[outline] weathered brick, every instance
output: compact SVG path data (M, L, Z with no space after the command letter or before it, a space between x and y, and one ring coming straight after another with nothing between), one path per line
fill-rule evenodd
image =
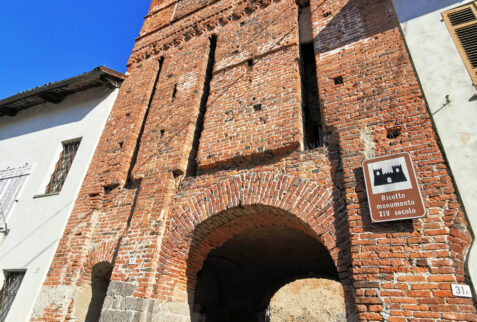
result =
M101 138L43 287L53 289L60 286L73 288L91 280L91 268L100 261L113 262L114 268L106 305L110 319L137 318L130 310L149 310L154 318L165 321L175 314L179 320L187 319L189 300L193 297L198 276L210 252L237 236L261 227L285 227L312 237L329 253L343 286L349 314L362 320L417 321L448 319L473 321L476 316L471 300L453 298L449 283L465 280L463 262L471 241L462 208L458 201L442 154L390 0L342 0L310 1L318 96L314 98L321 114L325 146L306 146L302 102L306 89L301 86L298 9L294 1L275 0L169 1L154 0L127 65L129 76L124 82ZM412 155L428 213L423 219L376 224L370 222L361 166L365 158L403 152ZM61 320L72 316L75 301L72 294L61 306L45 307L36 320ZM392 140L386 137L389 128L401 128L400 136ZM150 304L137 298L152 299L160 304ZM162 313L177 305L181 311ZM216 49L210 39L211 35L217 36ZM109 297L118 297L118 309ZM343 83L334 83L337 76L342 76Z

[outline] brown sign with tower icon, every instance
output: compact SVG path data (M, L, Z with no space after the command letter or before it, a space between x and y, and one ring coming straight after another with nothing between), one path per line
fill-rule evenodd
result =
M408 153L400 153L396 154L364 161L363 167L371 219L374 222L383 222L424 217L425 210L411 158Z

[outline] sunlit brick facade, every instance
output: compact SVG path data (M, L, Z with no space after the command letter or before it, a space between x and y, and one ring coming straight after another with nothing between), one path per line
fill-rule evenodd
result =
M351 321L435 321L450 320L475 321L477 317L472 299L452 296L450 284L466 284L465 262L471 236L407 52L392 3L388 0L310 0L310 4L287 0L153 1L128 63L128 78L124 81L39 298L33 321L74 319L88 307L81 307L82 290L91 283L92 269L104 261L114 266L101 314L101 320L166 321L212 320L212 304L198 298L196 286L208 255L239 235L258 229L292 230L318 241L333 267L316 273L333 273L343 286L347 318ZM425 218L377 224L370 221L361 163L368 158L407 151L413 159L426 209ZM275 267L262 267L273 275L303 275L277 255ZM254 294L266 298L266 287L258 283ZM262 307L257 299L257 317ZM282 264L287 270L274 270Z

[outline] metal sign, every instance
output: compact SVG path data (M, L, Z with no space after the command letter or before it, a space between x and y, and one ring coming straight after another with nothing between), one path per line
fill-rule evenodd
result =
M466 297L471 298L472 296L470 286L466 285L452 284L451 287L452 292L453 296L460 297Z
M384 222L424 217L425 212L424 205L418 185L417 180L411 159L408 153L396 154L364 161L363 168L370 212L372 222Z

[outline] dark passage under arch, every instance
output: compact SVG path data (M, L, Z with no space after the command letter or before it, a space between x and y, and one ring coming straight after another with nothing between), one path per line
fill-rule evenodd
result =
M237 235L229 239L219 247L210 252L204 262L202 269L198 272L193 305L193 316L201 316L207 322L234 321L266 321L266 314L271 297L282 286L298 278L315 277L323 277L334 280L338 280L338 275L333 261L326 248L315 238L299 229L276 225L271 220L270 225L262 225Z

